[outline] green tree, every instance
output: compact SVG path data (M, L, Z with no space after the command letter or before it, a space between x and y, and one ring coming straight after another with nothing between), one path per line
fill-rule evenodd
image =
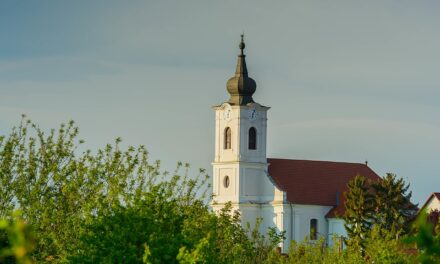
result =
M345 194L345 204L346 212L343 217L345 221L344 225L347 231L349 238L347 242L350 247L363 250L365 246L364 242L367 237L371 227L372 223L374 205L373 202L373 198L369 190L369 186L366 180L363 176L357 176L348 183L348 190Z
M168 173L160 173L160 162L148 162L148 154L143 145L137 148L129 147L124 151L120 150L120 139L116 140L114 144L109 145L93 154L88 150L80 153L79 148L84 141L77 139L78 129L71 121L67 125L62 124L58 130L52 130L45 132L36 125L24 118L18 127L14 128L9 136L2 136L0 143L0 175L2 183L0 187L1 202L0 215L8 215L12 208L20 208L23 213L23 218L34 228L37 245L34 256L38 262L50 261L55 262L62 262L77 249L83 235L88 232L87 227L94 222L97 216L111 215L115 208L132 204L139 198L141 194L156 186L159 181L167 181ZM181 187L175 190L182 192L193 192L196 187L193 181L183 177Z
M21 217L21 213L17 211L12 214L8 219L0 219L0 232L1 236L0 241L0 263L8 263L29 264L34 262L30 255L34 248L33 235L30 229L29 225L26 224Z
M263 263L279 239L270 240L259 235L255 240L253 236L249 237L245 230L240 225L239 215L232 212L229 204L217 215L210 211L207 207L199 201L181 206L181 198L173 199L166 195L155 193L148 193L146 199L141 199L138 204L127 206L121 206L110 215L97 217L95 223L88 228L89 232L83 237L82 242L78 249L78 254L71 256L68 260L73 263L141 263L141 260L145 263ZM276 235L270 238L280 238ZM266 243L261 243L260 239Z
M323 239L317 242L312 242L306 239L300 243L293 241L287 254L283 255L275 251L268 255L264 263L271 264L302 264L306 263L335 264L368 264L372 263L391 264L405 264L416 263L416 257L408 254L404 251L407 247L397 240L385 238L379 233L377 227L373 228L370 236L365 241L365 250L363 255L360 251L353 248L349 248L342 250L340 248L340 241L335 237L333 246L326 246Z
M400 239L396 239L395 233L387 230L381 229L381 227L376 225L372 227L368 237L365 242L365 252L366 258L372 263L382 263L397 264L412 263L416 263L415 256L407 253L407 252L411 251L411 247L404 244Z
M10 136L5 138L4 143L0 147L2 155L1 160L12 159L7 166L2 167L1 175L14 180L8 185L1 188L10 188L13 195L9 208L13 206L21 209L23 213L23 218L30 223L35 232L37 244L34 257L39 261L61 261L74 250L82 233L87 232L84 228L86 223L92 221L94 216L108 211L114 206L124 203L133 193L138 186L143 184L144 179L140 179L145 172L155 175L155 165L147 163L147 153L143 147L137 149L131 148L124 152L119 149L119 139L112 145L108 145L93 156L89 150L79 154L78 148L82 141L77 139L78 131L73 122L66 125L62 124L58 131L52 130L47 133L28 120L24 120L18 128L14 128Z
M358 264L367 263L361 255L359 251L349 250L338 251L339 246L337 239L335 242L335 246L326 247L324 239L317 242L312 242L307 239L299 243L292 241L290 248L286 255L283 255L278 252L274 251L268 257L265 263L270 264L302 264L306 263L335 264Z
M377 181L367 181L363 176L358 176L348 184L348 190L345 194L345 199L346 213L344 217L346 224L346 229L349 236L348 244L363 249L365 248L365 241L368 237L372 226L375 226L377 232L383 235L385 241L389 241L391 236L395 241L400 236L407 233L410 229L410 221L414 216L417 211L417 207L410 202L411 194L408 184L402 179L393 174L388 173L385 177Z
M434 229L434 233L437 235L440 235L440 212L437 208L436 210L430 211L428 215L428 217L429 221L433 224Z
M409 190L409 184L406 184L402 178L397 178L395 174L388 173L387 175L380 180L371 184L374 195L374 214L372 219L374 225L379 227L379 230L383 230L393 236L399 236L409 231L410 226L409 221L413 218L417 211L417 207L411 203L410 199L412 194Z
M16 161L15 157L16 149L19 144L20 137L15 130L14 130L11 136L8 139L4 136L0 135L0 218L4 218L9 217L10 213L14 207L13 201L14 195L14 172L12 171L15 166L14 162Z
M419 215L414 225L415 233L410 235L406 237L404 241L409 244L415 244L419 252L418 259L420 263L425 264L433 264L440 263L440 234L435 234L433 226L428 220L428 216L426 212L422 211Z
M148 153L144 147L131 147L121 150L120 139L94 152L89 150L81 151L83 141L78 139L78 130L73 121L60 126L58 130L45 131L24 117L22 121L8 136L0 136L0 216L8 216L13 208L21 209L23 218L34 231L36 247L31 256L38 263L63 263L67 262L86 263L118 262L127 263L173 263L191 261L206 263L261 263L281 236L275 233L271 239L250 235L240 226L239 215L232 212L228 207L217 216L203 202L208 176L203 169L194 177L189 177L189 165L180 163L172 174L161 170L159 161L152 162L148 161Z

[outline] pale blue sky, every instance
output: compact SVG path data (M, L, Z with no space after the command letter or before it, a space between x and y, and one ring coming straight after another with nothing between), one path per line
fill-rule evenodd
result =
M147 146L153 159L162 159L166 168L172 168L177 160L187 161L194 167L204 167L211 171L214 147L214 116L211 107L228 99L225 87L227 79L233 75L240 33L245 32L247 61L250 74L257 82L256 101L270 107L268 129L268 157L359 162L369 161L369 165L378 173L394 172L411 183L415 201L422 202L432 191L440 191L440 103L440 15L440 1L172 1L4 1L0 1L0 134L8 133L23 112L42 127L51 128L72 118L77 122L88 147L95 149L121 135L126 144Z

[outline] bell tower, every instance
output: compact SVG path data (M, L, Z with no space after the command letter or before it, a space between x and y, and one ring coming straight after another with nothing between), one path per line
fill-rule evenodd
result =
M267 112L269 108L254 101L252 96L256 90L256 82L249 77L244 54L245 45L242 34L239 46L240 50L238 57L235 75L227 81L227 90L230 96L229 100L213 108L215 112L215 155L213 163L213 201L211 205L214 210L220 210L227 202L231 202L234 210L239 210L242 216L242 222L254 223L256 218L261 216L261 205L271 203L274 199L273 185L269 179L267 173L268 165L266 155L267 121Z

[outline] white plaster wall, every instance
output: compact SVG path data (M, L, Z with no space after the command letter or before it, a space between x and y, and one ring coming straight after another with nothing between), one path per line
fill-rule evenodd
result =
M283 252L287 252L292 240L300 242L309 237L310 227L310 219L318 219L318 239L322 237L326 239L329 233L329 225L325 216L332 207L330 206L309 205L289 204L285 202L273 202L269 204L262 205L261 214L263 221L260 230L263 234L267 231L269 227L275 227L278 232L285 231L285 241L280 244ZM332 230L332 232L338 232L345 235L345 229L343 229L343 220L334 219L335 222L340 223L342 222L342 229ZM339 225L331 225L335 228L339 228Z
M243 161L240 165L241 179L240 183L242 187L242 193L241 191L240 201L245 202L250 202L265 203L270 202L274 200L274 187L267 175L267 163L243 163Z
M267 108L261 108L257 105L249 107L236 107L225 104L216 108L216 142L215 159L213 163L213 187L214 199L218 204L212 206L215 211L220 210L226 202L231 201L235 210L240 210L243 226L249 225L254 228L257 217L262 219L259 229L262 234L266 234L268 228L275 227L278 232L285 231L286 240L280 245L285 253L288 249L291 240L301 241L310 233L310 219L314 218L318 219L318 233L322 236L327 237L328 225L324 216L332 208L328 206L298 205L291 205L286 203L286 194L275 186L267 174L266 145L266 114ZM257 150L248 150L248 129L254 126L257 130ZM232 150L223 150L224 130L228 126L232 129ZM259 109L257 119L253 120L249 119L249 113L252 108ZM230 120L225 120L223 112L230 107L232 114ZM227 174L230 179L230 184L227 189L223 185L223 179Z
M269 202L273 201L275 196L274 191L274 187L267 175L267 164L261 163L231 162L223 162L219 163L213 163L213 192L214 198L213 200L219 203L224 203L230 201L234 203L243 202L258 203ZM229 178L229 187L224 187L224 180L227 175Z
M318 239L321 237L327 238L328 230L328 225L327 220L325 217L326 213L332 208L331 206L305 205L293 204L292 209L291 216L293 221L292 226L293 226L291 231L292 233L291 237L298 242L302 241L307 237L309 237L310 229L310 219L318 219L318 226L317 230L318 234Z
M267 123L267 111L269 108L260 106L260 105L255 103L244 107L240 107L240 134L241 138L240 151L240 155L239 159L242 161L251 162L267 163L266 154ZM248 148L249 141L248 132L251 127L255 127L257 134L257 148L254 150ZM250 116L251 112L254 108L256 111L256 118L251 120Z
M427 202L426 208L427 212L435 211L436 210L440 210L440 203L439 199L438 199L434 196L433 195L428 203Z
M335 218L329 218L328 221L328 234L327 239L329 247L330 246L334 245L334 237L347 237L347 233L345 227L344 228L344 223L345 223L343 219Z
M267 175L266 143L267 133L267 112L268 108L255 103L244 106L233 106L225 103L219 106L213 107L215 111L215 155L213 163L213 189L214 199L211 205L214 211L218 211L228 202L232 203L233 210L239 210L241 214L241 220L244 227L248 224L254 228L257 217L262 219L259 229L261 233L265 234L269 227L275 227L278 232L285 231L286 240L280 245L285 253L293 240L302 241L309 236L311 219L318 219L318 236L328 239L329 234L346 235L342 219L326 219L325 215L332 207L328 206L290 204L286 203L286 193L277 188ZM253 126L257 132L257 150L248 150L248 131ZM231 128L231 149L224 149L224 134L226 126ZM254 108L258 116L254 119L250 119L250 113ZM229 186L225 188L223 181L227 175L229 179ZM230 118L225 118L224 111L231 111ZM432 207L440 206L438 199Z
M245 228L249 224L254 229L256 222L257 218L260 218L261 220L259 227L259 232L267 237L267 231L271 228L276 228L277 232L284 231L284 226L287 220L289 222L288 214L286 214L285 209L283 204L279 205L265 204L258 204L240 203L239 207L242 214L242 224ZM284 249L284 242L279 245ZM284 250L287 251L288 247Z
M247 227L248 223L251 228L251 230L256 227L256 222L258 218L261 218L261 222L259 226L259 232L263 234L266 232L268 224L268 219L264 213L263 205L259 204L241 203L239 206L242 217L241 219L243 227Z
M273 200L274 193L272 184L267 176L266 141L267 121L267 113L268 107L263 107L256 103L250 104L246 106L234 106L224 102L222 105L214 107L216 119L215 138L215 156L213 164L213 187L214 201L220 204L230 201L234 203L259 203ZM255 128L257 132L257 150L248 150L248 132L251 127ZM224 149L224 144L225 130L228 126L231 130L231 149ZM228 187L224 186L224 180L227 175L231 181ZM257 114L255 119L251 118L250 114L255 109ZM227 110L231 113L228 118L224 117Z
M277 232L281 232L285 231L285 235L286 239L285 240L281 242L279 246L281 247L283 252L287 252L290 245L290 241L292 240L291 233L292 235L291 228L292 230L291 212L291 208L290 204L275 202L272 205L274 209L274 216L275 214L274 224L277 230Z
M224 102L222 105L214 107L216 120L215 139L215 153L214 162L227 162L234 161L257 162L266 163L266 157L267 113L268 107L264 107L256 103L250 104L246 106L234 106ZM251 127L255 128L257 132L257 150L248 150L248 132ZM225 128L230 126L232 142L231 149L223 149L224 141L223 143ZM250 119L250 113L255 108L257 115L255 119ZM225 119L224 113L229 110L231 111L231 115L229 119Z
M327 219L325 217L326 213L333 207L329 206L303 205L292 204L294 205L283 202L274 202L258 205L252 205L240 204L240 210L242 213L242 221L244 226L248 222L254 227L256 217L263 218L260 227L260 232L265 235L269 227L275 227L278 233L279 232L285 231L286 240L279 244L283 252L287 252L291 242L293 240L300 242L309 236L310 228L310 220L314 218L318 220L318 239L321 237L327 238L329 233L329 227ZM334 219L335 225L330 226L336 229L330 232L337 232L340 234L345 234L345 229L343 229L343 221L338 219ZM337 228L342 227L342 229Z
M239 172L240 168L238 163L219 163L213 165L213 202L223 204L229 201L236 203L239 201L239 190L240 186L239 177ZM227 187L224 186L224 180L227 175L229 178L229 186Z
M214 162L225 162L238 161L239 159L240 133L239 129L240 125L240 109L236 107L233 107L226 103L218 107L214 107L215 111L216 120L215 133L215 153ZM227 127L231 127L231 149L224 149L224 142L225 130ZM231 113L229 120L224 118L224 112L230 109Z

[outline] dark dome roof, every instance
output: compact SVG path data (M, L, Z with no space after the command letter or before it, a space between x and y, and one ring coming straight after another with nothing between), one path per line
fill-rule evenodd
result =
M229 79L227 83L227 89L230 95L229 103L235 105L246 105L254 102L252 96L256 89L256 82L252 78L248 77L247 67L246 65L245 56L243 52L244 48L245 48L245 44L243 40L243 35L239 46L241 50L241 54L238 55L237 67L236 69L235 76Z

